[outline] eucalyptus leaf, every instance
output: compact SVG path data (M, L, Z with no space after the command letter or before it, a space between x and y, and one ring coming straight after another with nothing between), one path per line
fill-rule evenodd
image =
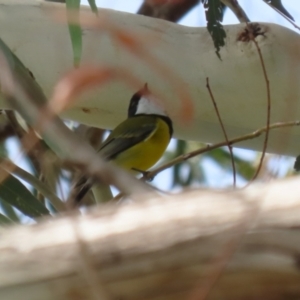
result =
M29 217L34 218L49 214L49 212L45 206L38 199L34 197L26 187L17 179L5 171L1 170L3 172L8 176L4 181L0 183L0 197L2 200L16 208L25 215Z
M0 144L0 158L3 157L7 157L8 155L7 146L6 148L5 140L1 143Z
M288 12L282 4L281 0L263 0L263 1L268 3L269 4L273 7L275 8L287 17L294 21L295 21L291 14Z
M2 211L8 218L17 223L21 222L20 221L19 217L12 206L6 202L4 201L0 198L0 207Z
M74 66L79 66L81 58L82 52L82 31L80 26L79 15L80 4L80 0L66 0L66 4L68 16L68 20L72 19L72 22L69 21L69 31L71 39L73 51L73 56ZM70 19L69 16L73 16Z
M176 164L173 168L173 181L172 186L180 185L182 184L180 175L183 164L184 163L179 163L181 164ZM183 140L177 140L176 143L176 149L174 155L174 157L180 156L186 152L187 144L187 142Z
M207 24L207 28L209 32L212 37L216 51L217 56L220 58L220 48L224 46L225 44L226 33L221 23L223 19L223 5L220 0L206 0L204 3L205 12L206 16Z
M298 172L300 171L300 155L296 157L294 165L294 170Z
M7 225L11 224L12 223L14 222L8 218L7 217L0 213L0 226Z
M88 0L90 6L92 10L95 14L98 14L98 10L95 0Z
M47 100L39 84L35 81L34 76L32 73L9 48L0 37L0 48L4 55L5 55L6 59L9 64L10 68L14 71L14 75L15 75L22 86L26 91L30 97L33 97L38 105L44 105L47 101ZM24 116L22 116L25 120Z

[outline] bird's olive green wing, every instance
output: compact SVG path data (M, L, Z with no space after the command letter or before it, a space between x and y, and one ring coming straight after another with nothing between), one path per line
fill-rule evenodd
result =
M126 120L116 127L102 145L99 151L103 156L105 158L109 160L114 158L120 153L126 150L144 140L152 134L156 129L156 118L152 116L147 116L143 115L130 118Z
M152 116L137 116L128 119L123 122L114 129L109 136L101 146L98 153L101 153L105 159L109 160L114 158L120 153L126 150L140 142L148 138L151 134L155 132L156 128L156 118ZM75 187L74 198L78 204L81 200L90 189L94 183L93 178L88 178L84 176L76 183Z

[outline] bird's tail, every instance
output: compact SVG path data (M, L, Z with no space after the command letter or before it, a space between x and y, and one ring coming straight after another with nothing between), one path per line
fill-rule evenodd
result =
M93 190L96 201L101 202L105 202L111 199L113 196L109 185L102 183L97 183L95 184L95 180L91 178L85 177L87 176L82 176L75 184L72 189L72 191L68 201L68 207L73 208L80 205L83 199L94 185L95 185L95 190L94 188Z
M84 176L77 182L74 188L75 190L76 188L77 192L74 196L74 199L75 203L79 204L92 187L94 183L94 180L92 180Z
M81 203L83 199L92 187L94 183L94 180L85 176L82 176L73 186L71 190L71 193L67 202L67 205L71 208L73 208L77 206Z

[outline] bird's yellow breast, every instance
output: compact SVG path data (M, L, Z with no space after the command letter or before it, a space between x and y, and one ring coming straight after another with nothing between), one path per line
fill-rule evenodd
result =
M170 139L170 132L168 124L161 118L157 117L156 125L156 129L143 141L133 146L116 156L113 160L117 165L128 170L137 169L137 170L146 171L150 168L161 158L167 147L169 143Z

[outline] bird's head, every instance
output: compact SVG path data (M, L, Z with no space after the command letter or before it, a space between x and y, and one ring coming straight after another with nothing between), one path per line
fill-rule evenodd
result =
M145 114L153 114L155 115L168 116L163 108L154 97L148 89L147 82L144 87L133 95L130 101L130 103L128 109L128 117L132 117L136 115Z

